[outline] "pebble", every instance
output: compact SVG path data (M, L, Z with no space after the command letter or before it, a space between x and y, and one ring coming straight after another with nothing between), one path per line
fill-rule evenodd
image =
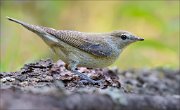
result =
M28 81L22 81L24 82L20 82L19 85L24 87L28 85Z
M11 82L15 81L15 78L7 77L5 77L1 79L1 82L6 82L7 81Z
M0 81L3 83L7 81L7 79L6 78L2 78Z
M53 79L53 77L51 76L46 76L44 80L48 81L52 81Z

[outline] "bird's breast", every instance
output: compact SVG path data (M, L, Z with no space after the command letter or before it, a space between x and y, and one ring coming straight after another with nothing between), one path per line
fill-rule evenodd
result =
M68 62L73 60L77 62L78 62L78 66L84 67L95 68L99 68L106 67L110 65L115 62L115 61L118 57L120 52L118 51L120 50L113 49L113 53L112 55L107 57L103 56L98 56L91 54L87 52L71 46L66 44L67 43L60 42L62 43L59 43L63 45L53 46L50 47L54 50L54 51L59 57L62 60L66 63L68 63Z
M79 53L75 53L78 55L76 55L79 60L79 64L78 66L93 68L100 68L109 66L114 63L116 59L117 59L119 55L114 56L102 57L92 55L85 52L84 53L80 52L82 53L77 54Z

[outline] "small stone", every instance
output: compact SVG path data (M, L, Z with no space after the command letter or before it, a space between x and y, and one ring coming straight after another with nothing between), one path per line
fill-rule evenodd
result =
M78 72L85 73L89 73L91 71L89 70L85 67L81 67L77 69L80 71Z
M31 81L33 81L37 82L41 79L36 78L32 78Z
M47 81L52 81L53 79L53 77L51 76L46 76L45 79Z
M56 64L59 66L64 66L65 64L63 61L59 60L58 60Z
M23 86L23 87L28 85L28 81L24 81L18 84L21 86Z
M15 81L15 78L10 78L8 81L12 82Z
M42 75L43 79L44 78L48 76L45 74Z
M133 76L131 72L126 72L125 75L126 78L132 78Z
M15 79L10 77L4 77L6 78L2 78L1 81L2 82L6 82L7 81L11 82L15 81Z
M2 78L0 81L1 82L3 83L7 81L7 79L6 78Z

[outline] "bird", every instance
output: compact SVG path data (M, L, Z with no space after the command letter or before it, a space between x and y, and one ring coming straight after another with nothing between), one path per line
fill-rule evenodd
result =
M110 32L101 33L83 32L71 30L57 30L52 28L41 26L29 24L19 20L13 18L7 17L8 20L12 21L21 25L39 36L58 56L66 65L66 69L79 76L80 78L81 79L86 81L91 84L97 84L101 83L101 80L95 80L82 73L77 70L77 67L98 68L103 68L109 66L115 62L120 55L124 49L126 47L130 44L137 41L143 41L144 39L133 34L127 31L122 30L118 30Z

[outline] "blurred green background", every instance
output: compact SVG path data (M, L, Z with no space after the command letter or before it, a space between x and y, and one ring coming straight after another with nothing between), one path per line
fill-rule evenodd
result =
M5 19L6 16L12 17L26 22L32 24L40 25L57 29L70 30L77 30L87 32L108 32L116 30L126 30L144 38L146 40L143 42L139 42L132 44L124 50L121 56L112 66L116 66L122 69L134 68L138 68L149 67L149 68L158 67L179 68L179 24L180 11L179 1L170 1L172 0L164 1L83 1L53 1L48 0L44 1L28 1L24 2L16 0L14 1L1 1L1 24L1 37L0 41L1 49L1 61L0 70L1 72L8 71L14 71L20 69L24 63L33 62L43 58L52 58L56 56L51 52L49 48L38 36L19 25L16 24ZM57 60L57 56L53 59Z

